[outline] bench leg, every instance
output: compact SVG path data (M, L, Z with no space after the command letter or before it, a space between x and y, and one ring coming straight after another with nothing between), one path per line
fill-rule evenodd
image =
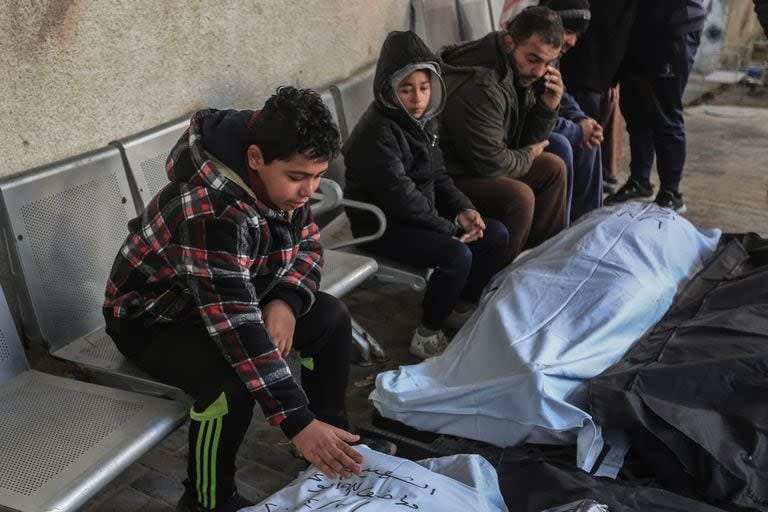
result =
M372 358L378 361L383 361L387 359L387 355L383 349L373 337L357 322L351 318L352 328L352 334L353 342L358 348L360 352L360 361L357 363L361 366L370 366L372 363Z

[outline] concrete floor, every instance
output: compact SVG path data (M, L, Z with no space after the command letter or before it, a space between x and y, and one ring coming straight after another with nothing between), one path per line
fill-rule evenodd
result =
M753 231L768 237L768 107L768 90L760 96L750 96L740 85L715 89L694 76L688 100L696 104L703 96L707 101L687 109L688 159L681 189L688 206L687 219L703 227L718 227L727 232ZM358 424L370 416L372 409L367 402L374 375L380 371L416 361L407 352L408 340L420 317L420 294L402 286L370 281L344 298L353 315L388 351L391 361L365 368L354 365L349 390L349 409L353 424ZM126 471L86 505L85 511L171 511L181 493L186 461L186 427L177 431ZM240 452L239 481L241 494L257 502L290 482L303 465L289 454L289 446L278 429L268 427L263 420L255 419ZM626 179L626 164L619 181Z

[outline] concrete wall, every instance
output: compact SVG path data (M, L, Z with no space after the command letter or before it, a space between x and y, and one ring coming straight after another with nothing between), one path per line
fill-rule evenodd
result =
M0 177L102 146L111 140L146 129L203 106L254 108L280 83L318 87L345 76L375 58L387 31L409 27L409 0L231 0L225 1L183 0L2 0L0 12L0 76L3 84L0 96L0 154L5 155Z
M279 84L319 88L347 76L375 59L388 31L410 27L410 0L64 0L0 0L0 154L4 155L0 178L98 148L113 140L150 128L204 106L246 108L258 107ZM19 326L19 316L5 248L0 240L0 280Z
M763 30L758 21L754 9L754 4L752 0L730 0L730 10L728 22L726 29L726 45L731 46L737 46L750 44L754 40L763 36Z
M706 0L705 4L709 11L702 35L695 62L694 70L701 73L708 73L715 70L724 70L735 71L744 66L750 64L751 58L752 41L761 37L763 33L755 14L753 0Z

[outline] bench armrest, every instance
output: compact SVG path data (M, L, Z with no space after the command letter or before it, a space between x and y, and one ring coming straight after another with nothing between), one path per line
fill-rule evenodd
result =
M345 240L328 246L329 249L336 249L353 246L376 240L382 236L386 228L387 222L384 212L378 207L370 203L347 199L342 199L341 204L348 208L356 208L371 212L377 218L379 225L377 231L372 234Z
M313 202L310 207L315 216L325 213L334 209L342 204L343 196L343 191L338 183L328 178L321 178L319 188L312 196Z

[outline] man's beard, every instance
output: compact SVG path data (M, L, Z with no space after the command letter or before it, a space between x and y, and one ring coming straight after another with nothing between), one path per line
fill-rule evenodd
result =
M508 54L507 56L509 64L513 71L515 79L515 86L522 87L526 88L531 86L539 78L534 75L522 75L519 71L517 67L516 62L513 57L512 54Z

